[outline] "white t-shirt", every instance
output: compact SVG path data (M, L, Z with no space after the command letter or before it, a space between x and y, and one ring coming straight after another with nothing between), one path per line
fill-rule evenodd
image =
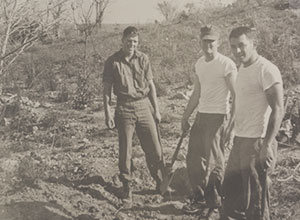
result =
M232 73L234 78L236 77L237 73L237 69L235 63L229 58L219 53L212 61L206 62L204 56L200 58L197 62L195 66L195 70L200 82L201 88L201 93L198 108L199 113L210 113L227 114L229 110L229 89L226 84L225 77L230 73Z
M266 133L268 123L271 111L271 109L266 98L265 91L277 83L282 84L282 80L280 72L278 68L272 63L266 59L261 56L260 55L256 62L246 68L242 65L239 70L236 82L236 108L235 131L236 136L243 137L253 138L264 137Z

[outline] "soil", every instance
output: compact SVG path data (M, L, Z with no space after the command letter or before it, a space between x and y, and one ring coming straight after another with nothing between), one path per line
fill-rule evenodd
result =
M24 122L20 119L17 127L13 127L13 121L9 125L8 119L1 128L0 177L0 220L95 220L182 220L205 219L206 210L200 215L187 215L183 213L182 208L190 194L190 189L186 171L185 158L187 149L188 137L185 138L177 160L175 164L176 169L173 181L171 185L175 192L165 196L161 196L154 193L155 186L146 167L144 154L139 145L138 139L134 137L133 162L134 166L133 207L129 209L123 208L120 198L121 184L118 178L118 143L116 130L108 130L104 123L104 115L101 106L97 109L89 107L81 111L72 110L62 103L54 103L49 101L33 105L26 109L26 102L21 108L21 115L29 114L33 122L30 128L24 126ZM271 191L271 215L273 220L300 220L300 176L298 171L293 172L300 161L300 146L284 147L280 146L278 153L278 163L275 171L272 176L273 184ZM159 101L162 114L162 121L160 125L162 144L166 161L170 161L180 136L180 119L188 100L171 97L161 97ZM218 212L212 212L210 219L218 219Z

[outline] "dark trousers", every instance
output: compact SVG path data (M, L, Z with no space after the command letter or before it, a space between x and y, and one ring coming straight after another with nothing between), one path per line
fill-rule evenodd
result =
M153 116L152 111L152 107L150 102L148 98L139 100L126 102L118 101L116 109L115 116L116 125L118 130L119 144L119 160L120 180L124 183L129 183L132 178L131 162L132 154L132 140L135 130L139 140L142 148L145 154L146 160L147 165L151 175L156 182L159 183L162 181L162 174L164 167L163 155L158 134L158 128Z
M222 140L225 124L226 124L225 115L219 114L197 113L196 118L191 130L189 143L187 157L187 166L190 183L195 196L201 199L205 199L208 206L213 207L219 207L221 203L220 191L224 173L224 150L221 146L223 139Z
M259 160L259 153L260 151L258 142L262 138L251 138L235 137L233 147L229 157L228 163L226 168L224 180L222 188L222 193L224 197L223 206L223 216L221 219L225 220L230 219L229 216L235 219L260 220L269 220L269 190L270 180L269 175L274 168L276 161L276 156L273 160L271 168L264 170L261 166ZM277 151L277 142L274 140L272 147L275 156Z

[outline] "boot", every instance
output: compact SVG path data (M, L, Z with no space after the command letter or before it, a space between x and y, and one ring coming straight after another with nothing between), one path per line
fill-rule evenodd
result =
M132 191L130 187L129 183L124 183L123 185L122 200L123 206L124 208L128 208L128 209L132 207Z

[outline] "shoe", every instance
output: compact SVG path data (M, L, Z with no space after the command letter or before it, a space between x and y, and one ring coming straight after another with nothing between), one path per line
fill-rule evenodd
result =
M123 208L124 208L128 209L132 207L132 191L129 185L130 184L124 184L123 187L122 198Z
M186 205L182 208L185 213L190 214L194 214L199 212L205 208L207 208L206 203L204 200L198 200L192 199L190 203Z
M225 212L224 207L220 207L219 210L220 217L219 220L228 220L233 219L246 220L246 217L245 212L240 211L236 210L233 211L229 214Z

